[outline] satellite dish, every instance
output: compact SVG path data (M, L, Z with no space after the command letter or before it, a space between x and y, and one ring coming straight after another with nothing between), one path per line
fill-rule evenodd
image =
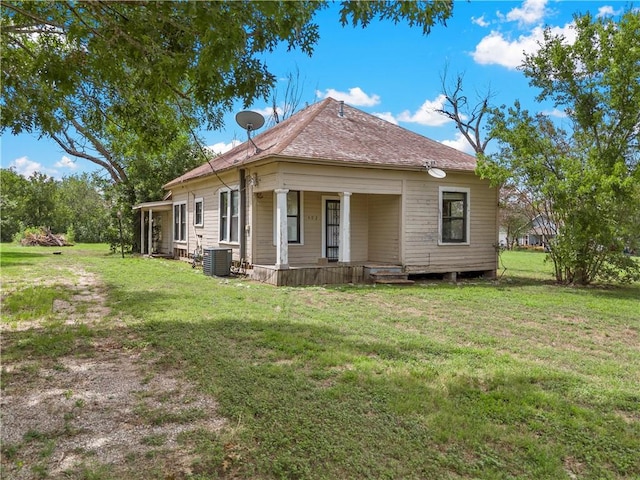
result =
M252 111L242 111L236 114L236 122L243 128L247 131L248 141L253 145L255 149L255 153L259 153L263 151L255 144L251 138L251 131L259 129L264 125L265 121L264 117L259 113Z
M445 178L446 176L446 172L438 168L432 167L428 167L427 170L428 174L433 177L439 179Z
M260 129L264 125L265 121L264 117L260 113L252 111L242 111L236 114L236 122L244 129L248 132Z

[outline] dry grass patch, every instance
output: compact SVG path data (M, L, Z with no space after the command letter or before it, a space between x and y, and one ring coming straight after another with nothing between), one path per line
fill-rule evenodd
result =
M3 341L2 384L2 428L1 432L3 477L15 479L58 478L139 478L141 474L146 478L185 477L192 473L193 453L180 439L181 435L201 430L213 433L220 431L225 422L217 413L217 404L212 398L197 391L177 370L158 364L158 358L116 317L111 317L106 302L106 288L97 276L77 266L71 266L72 275L67 275L68 269L58 268L47 279L48 285L56 285L62 294L51 302L51 310L43 316L20 320L4 314L1 325ZM5 300L27 288L14 281L15 288L5 295ZM71 337L67 349L57 350L48 346L64 344Z

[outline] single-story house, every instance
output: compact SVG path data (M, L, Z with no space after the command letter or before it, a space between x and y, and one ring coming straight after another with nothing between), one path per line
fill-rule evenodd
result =
M544 246L548 245L553 240L557 234L558 229L555 223L546 216L542 214L537 214L532 220L530 224L529 229L523 238L523 245Z
M547 247L558 233L558 229L555 223L543 214L538 214L530 221L522 235L515 239L518 246L534 246ZM499 235L499 241L501 246L506 246L507 241L506 232L503 228L500 228Z
M164 253L186 260L200 247L232 250L233 262L247 266L255 279L278 285L293 285L362 282L379 273L395 271L405 276L415 274L448 274L450 279L460 272L480 272L493 276L497 268L498 222L498 191L475 174L476 158L335 100L328 98L306 108L223 154L171 181L163 187L171 193L165 201L137 205L142 214L141 235L145 240L140 253ZM432 167L437 167L433 176L427 170Z

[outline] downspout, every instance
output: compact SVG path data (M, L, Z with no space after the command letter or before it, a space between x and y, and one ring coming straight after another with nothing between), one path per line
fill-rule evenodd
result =
M246 221L247 199L245 169L239 169L239 184L240 194L239 203L240 212L239 226L240 230L239 239L239 253L241 265L246 258Z

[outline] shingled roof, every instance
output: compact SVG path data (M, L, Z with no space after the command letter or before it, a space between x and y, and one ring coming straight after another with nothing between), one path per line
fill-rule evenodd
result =
M332 98L328 98L296 113L286 120L254 137L253 141L259 147L259 151L248 141L173 180L165 185L167 189L184 182L214 174L213 169L219 172L232 168L243 166L272 157L302 160L317 163L342 163L346 165L388 168L423 168L427 162L434 161L438 168L454 171L473 171L476 166L476 158L415 133L355 108L345 105Z

